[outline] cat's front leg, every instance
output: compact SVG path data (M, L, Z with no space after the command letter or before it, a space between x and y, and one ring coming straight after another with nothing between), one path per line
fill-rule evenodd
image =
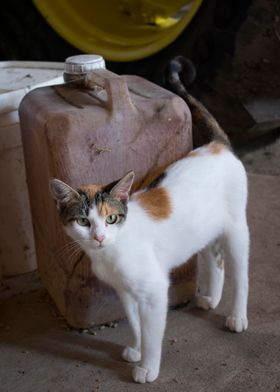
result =
M123 292L119 292L119 295L123 304L128 321L132 331L132 343L123 350L122 355L123 359L129 362L136 362L140 361L141 357L140 348L141 350L141 334L139 314L138 305L137 303L130 293L122 291Z
M134 368L133 373L134 381L139 383L152 382L158 377L160 367L162 343L163 336L165 328L167 308L168 286L167 278L162 281L155 283L150 291L146 293L145 297L140 297L138 302L139 308L142 341L141 342L141 354L142 358L140 364Z

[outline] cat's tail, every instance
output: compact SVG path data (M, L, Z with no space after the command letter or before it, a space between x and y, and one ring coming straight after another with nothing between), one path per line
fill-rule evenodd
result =
M225 145L229 148L232 148L228 137L208 110L204 106L204 105L188 93L187 87L193 83L196 77L196 71L192 62L188 59L182 56L176 56L169 64L166 71L165 80L169 88L178 95L185 100L191 110L193 127L193 142L194 148L196 148L214 141L216 141Z

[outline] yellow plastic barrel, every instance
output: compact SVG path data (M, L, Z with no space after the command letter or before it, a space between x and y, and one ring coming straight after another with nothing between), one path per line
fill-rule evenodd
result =
M86 53L98 53L108 60L117 61L129 61L144 58L155 53L170 44L185 28L190 22L200 6L203 0L78 0L33 0L36 7L55 31L71 44Z

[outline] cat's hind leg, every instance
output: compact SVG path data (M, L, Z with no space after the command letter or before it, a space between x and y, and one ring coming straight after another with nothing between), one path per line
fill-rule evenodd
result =
M244 218L234 222L227 228L226 237L226 259L231 262L232 272L231 277L232 275L234 290L234 295L231 313L226 320L226 325L231 331L240 332L246 330L248 326L247 313L248 289L248 269L249 247L249 232L245 216Z
M123 292L119 294L126 313L127 318L132 331L132 340L131 344L124 349L122 353L122 358L126 361L131 362L135 362L140 361L141 357L141 332L138 305L134 298L128 292Z
M224 253L220 240L215 241L210 244L199 253L205 263L208 271L208 284L207 295L197 296L196 299L196 303L197 307L207 310L216 308L219 303L221 299L223 289L224 281Z

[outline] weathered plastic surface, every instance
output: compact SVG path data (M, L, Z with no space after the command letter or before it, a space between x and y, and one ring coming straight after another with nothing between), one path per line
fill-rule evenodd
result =
M133 168L136 174L136 188L149 182L165 167L186 154L192 147L190 112L183 100L171 93L139 77L133 76L118 76L106 70L97 70L88 75L85 83L87 88L71 84L36 89L26 96L20 106L20 116L29 190L30 194L39 270L42 280L62 313L73 327L85 327L114 320L123 316L123 310L113 290L98 280L92 272L89 259L69 246L70 240L63 232L56 208L49 191L49 179L53 177L61 179L74 187L91 183L108 183L119 178ZM173 285L170 294L172 304L181 303L190 299L195 290L195 260L172 274Z
M2 61L0 66L0 186L0 277L2 272L3 276L10 276L28 272L37 268L30 208L26 180L24 159L22 145L18 114L19 103L27 92L36 87L49 84L62 83L63 63L58 63Z

